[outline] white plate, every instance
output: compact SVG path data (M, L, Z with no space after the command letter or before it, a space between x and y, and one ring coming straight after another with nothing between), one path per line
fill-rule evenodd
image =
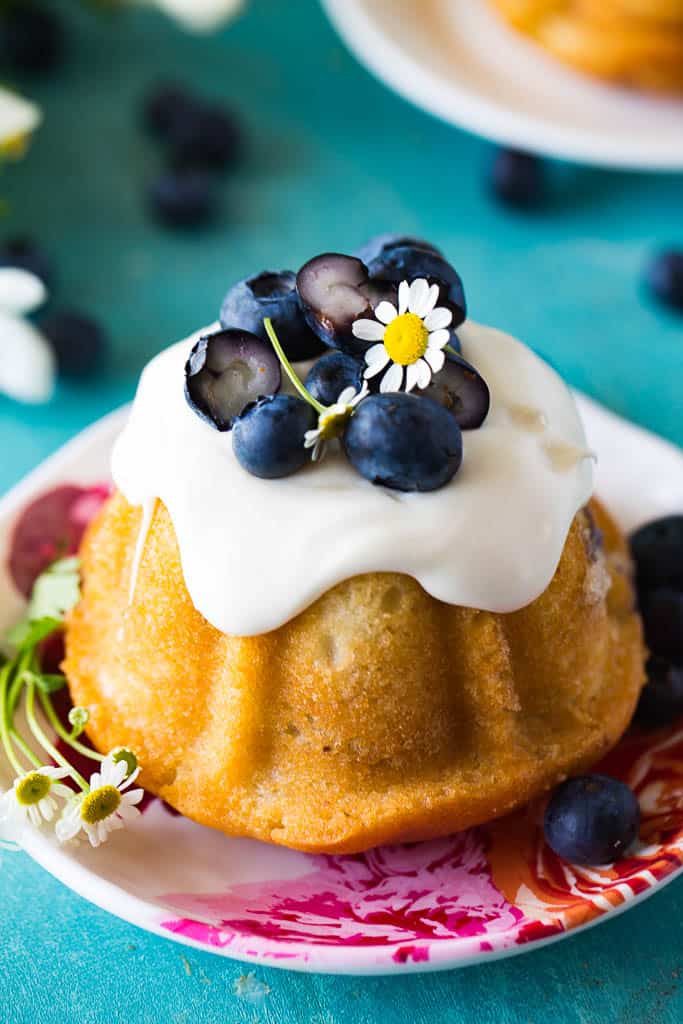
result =
M224 956L305 971L362 974L403 972L449 968L530 950L622 911L679 874L683 861L683 729L624 741L610 757L607 769L625 777L638 790L645 826L658 829L632 856L609 871L570 868L549 852L531 815L526 814L522 843L518 817L428 843L374 850L361 857L315 857L253 841L229 838L170 813L155 800L131 828L114 834L102 849L60 847L49 833L26 829L20 840L25 850L52 875L94 904L149 931ZM579 400L591 443L600 457L598 489L628 530L641 521L683 507L683 452L584 399ZM0 628L10 625L22 608L4 571L11 527L21 509L35 497L62 483L97 484L107 480L111 447L127 412L123 409L86 431L45 463L0 502ZM0 789L11 782L7 764L0 757Z
M629 168L673 171L683 169L683 102L622 89L585 77L562 65L501 22L486 0L321 0L330 17L352 51L378 77L408 100L449 122L500 143L578 162Z

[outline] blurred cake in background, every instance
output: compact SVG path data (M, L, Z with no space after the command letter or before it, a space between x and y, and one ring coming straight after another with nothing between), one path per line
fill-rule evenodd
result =
M514 27L529 36L557 58L582 71L614 82L650 90L683 92L683 0L491 0L499 13Z

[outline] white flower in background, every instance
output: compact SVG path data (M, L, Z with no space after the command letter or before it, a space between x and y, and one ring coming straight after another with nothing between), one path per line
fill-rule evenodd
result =
M138 776L139 767L127 776L128 764L126 759L115 760L111 753L101 764L101 770L91 775L89 792L80 794L70 801L56 827L56 836L62 843L76 838L79 832L84 831L92 847L97 847L105 842L111 832L122 828L141 813L136 806L141 800L144 792L141 788L125 792Z
M157 7L183 24L186 28L196 32L210 32L218 28L237 14L242 9L244 0L151 0Z
M363 381L363 385L358 393L352 385L344 389L340 394L336 403L328 407L319 415L317 428L306 431L304 438L304 447L312 449L312 461L319 461L323 456L325 443L339 435L356 407L369 393L367 384Z
M7 158L17 158L23 155L29 138L40 122L41 116L38 107L7 89L0 87L0 157Z
M448 328L452 321L452 312L448 308L435 306L439 296L439 285L430 285L426 279L419 278L410 283L402 281L398 290L398 310L391 302L383 301L374 309L376 320L362 319L355 321L352 328L354 336L363 341L376 342L365 353L366 370L364 375L367 380L386 370L380 383L380 392L408 391L417 386L422 389L429 385L432 375L443 368L445 357L443 350L450 337Z
M27 820L37 827L44 821L51 821L58 809L57 798L68 799L73 796L73 790L55 780L63 779L68 775L68 771L62 768L44 766L28 772L14 780L13 788L0 796L0 824L8 826L21 827Z
M46 298L46 290L41 280L27 271L16 268L0 268L0 391L15 399L34 403L46 401L52 396L56 371L54 354L48 342L41 332L24 318L43 304Z

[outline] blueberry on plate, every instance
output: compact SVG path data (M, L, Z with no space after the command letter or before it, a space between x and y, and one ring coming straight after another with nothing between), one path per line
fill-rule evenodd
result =
M346 388L351 387L357 392L362 388L363 381L364 363L360 360L346 353L337 351L329 352L318 359L307 375L305 385L309 393L324 406L330 406L337 402L339 396Z
M652 258L646 270L646 282L653 295L663 304L678 311L683 311L683 249L670 248L659 252Z
M309 327L299 304L296 288L296 275L291 271L270 272L265 271L233 286L224 298L220 314L220 321L223 326L241 328L267 340L264 324L265 317L271 319L286 355L292 361L307 360L326 350L326 346Z
M458 472L462 459L462 435L456 420L446 409L429 399L406 393L389 393L370 396L361 402L346 428L343 437L343 447L350 462L359 473L373 483L403 491L431 491L443 486Z
M376 259L385 257L387 253L394 249L407 247L423 251L428 251L442 257L440 250L427 241L394 233L385 233L373 237L366 242L354 255L367 265Z
M263 396L272 396L279 390L281 383L280 363L271 345L250 332L236 329L226 329L200 338L193 348L185 368L185 394L189 405L200 418L219 431L226 431L232 428L235 419L247 406Z
M38 244L29 238L18 237L5 240L0 246L0 267L15 267L32 273L43 281L44 285L49 286L53 278L53 270L49 258Z
M421 392L424 396L437 402L453 414L462 430L475 429L481 426L488 414L490 403L490 394L488 386L476 369L462 357L448 354L442 370L432 376L430 384Z
M569 779L557 788L550 799L545 813L544 828L546 843L563 859L572 863L590 865L606 865L624 856L637 838L640 824L640 811L637 799L631 788L618 779L598 774L590 774Z
M326 345L355 354L361 354L369 345L353 337L352 326L356 319L372 317L373 311L368 289L368 271L364 263L355 257L334 253L326 253L311 259L297 273L297 290L301 307L308 324Z
M61 21L56 13L30 1L29 3L9 4L0 17L0 62L9 66L17 71L36 72L48 72L61 62L64 49L64 36Z
M430 284L437 284L441 287L437 304L449 308L453 314L452 329L458 326L466 319L466 302L461 278L455 269L440 255L434 251L419 249L409 246L387 249L368 264L368 272L371 279L388 282L397 286L404 280L410 282L419 278L426 278Z
M52 345L56 356L58 371L65 376L74 378L87 376L102 368L102 364L107 354L108 338L103 328L91 316L72 310L61 310L53 313L41 321L41 329Z
M167 226L189 228L201 225L208 221L216 211L216 198L212 180L207 174L188 170L171 170L163 173L151 184L148 194L151 209L159 221Z
M638 722L645 726L663 726L671 723L683 714L683 666L675 665L663 658L653 656L648 659L647 668L647 682L641 693L635 716Z
M329 352L318 359L309 372L305 381L305 385L309 393L319 402L325 406L329 406L337 402L340 394L347 388L352 387L356 392L360 391L363 385L363 376L365 365L363 361L344 352L336 351Z
M683 591L663 588L646 592L641 598L641 610L647 646L653 654L669 659L678 664L683 665Z
M251 405L235 420L232 431L233 449L236 457L243 468L253 475L267 479L281 478L292 474L310 462L310 451L304 447L305 433L316 426L317 417L311 405L301 399L288 395L283 394L263 398Z
M633 533L630 539L631 552L636 565L636 572L638 589L641 594L651 589L664 588L683 589L683 515L670 515L647 523Z
M540 204L544 194L544 166L542 160L533 154L513 149L502 148L495 154L491 174L491 187L494 195L503 203L509 206L528 209Z
M218 105L198 104L180 109L170 125L166 134L166 139L170 149L171 164L177 168L188 168L222 170L236 163L241 149L241 131L236 116Z

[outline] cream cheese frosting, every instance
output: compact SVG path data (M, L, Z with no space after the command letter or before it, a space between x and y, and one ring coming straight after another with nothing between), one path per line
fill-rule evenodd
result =
M464 459L460 471L444 488L426 493L405 493L374 485L356 473L340 450L329 452L324 461L281 480L264 480L245 472L234 457L230 432L218 433L194 414L184 398L184 365L197 338L214 328L207 328L162 352L144 370L128 423L115 446L112 465L115 484L131 504L148 511L160 499L168 509L177 537L186 585L195 607L216 629L231 635L256 635L280 627L340 581L368 572L402 572L415 578L431 596L446 603L505 613L524 607L544 591L554 576L573 517L592 494L593 468L580 417L569 389L555 372L522 343L503 332L468 321L457 329L464 357L480 371L491 391L491 410L481 429L463 432ZM144 546L146 524L141 534L139 552Z

